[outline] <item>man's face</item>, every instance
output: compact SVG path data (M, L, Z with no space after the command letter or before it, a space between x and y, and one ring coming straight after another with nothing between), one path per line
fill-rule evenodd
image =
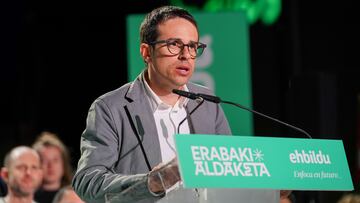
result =
M43 172L44 176L43 178L44 183L50 184L55 183L59 184L60 183L64 173L63 166L64 165L60 149L54 146L46 146L39 150L39 153L41 157Z
M27 196L33 194L40 185L42 180L42 172L39 158L35 152L27 151L15 157L14 158L11 163L8 170L7 183L12 191L16 194L22 196Z
M183 51L176 55L170 53L165 43L155 44L153 50L150 46L150 59L148 63L149 82L151 87L160 88L167 91L171 91L173 89L181 87L188 82L194 71L195 67L195 58L190 56L187 45L184 47ZM192 23L185 19L181 18L172 18L158 25L158 36L157 40L177 39L181 40L184 44L188 44L190 42L197 42L199 37L197 29Z

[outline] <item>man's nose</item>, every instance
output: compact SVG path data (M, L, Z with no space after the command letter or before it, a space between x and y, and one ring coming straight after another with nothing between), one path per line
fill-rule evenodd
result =
M179 59L182 60L186 60L192 58L191 53L190 55L189 47L188 45L184 45L184 46L183 48L179 54Z
M25 170L25 174L29 174L28 175L32 174L33 170L31 167L27 167Z

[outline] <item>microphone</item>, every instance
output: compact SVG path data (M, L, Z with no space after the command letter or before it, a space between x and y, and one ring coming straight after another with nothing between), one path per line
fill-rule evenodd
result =
M180 90L176 89L173 89L172 92L178 95L189 98L193 100L198 98L199 96L197 94L190 92Z
M208 101L215 103L219 103L222 102L220 98L216 96L204 94L199 93L199 94L191 92L184 91L176 89L173 89L172 92L181 96L189 98L195 100L193 99L197 99L201 98Z
M187 113L187 116L182 120L181 121L178 126L177 130L177 134L179 134L181 124L182 125L189 117L190 119L191 114L203 104L204 100L204 98L200 97L196 94L191 92L184 91L176 89L173 89L172 92L180 96L186 97L192 99L192 100L196 100L198 101L198 105L189 113Z
M304 130L287 123L279 120L270 116L264 114L251 109L239 104L229 101L225 101L220 99L222 98L216 96L199 93L188 92L180 90L175 90L174 88L173 93L177 94L181 96L187 97L191 99L194 99L201 98L208 101L215 103L223 103L233 105L240 108L248 111L255 114L266 118L286 126L300 132L304 134L309 138L312 139L312 136Z
M191 114L197 109L204 103L204 99L200 97L195 99L199 102L198 103L197 106L190 112L188 114L188 112L186 109L187 115L183 120L182 119L178 126L177 130L177 134L181 133L180 132L180 127L186 120L190 118Z

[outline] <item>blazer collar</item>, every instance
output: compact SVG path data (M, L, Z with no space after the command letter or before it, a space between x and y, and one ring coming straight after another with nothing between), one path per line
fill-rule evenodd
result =
M158 165L161 161L161 156L159 140L157 135L157 131L155 122L150 106L148 99L144 95L146 94L144 88L143 83L141 79L141 73L135 80L135 81L131 83L129 88L126 94L125 93L125 98L129 103L126 105L131 115L133 121L140 135L146 153L151 166L152 167Z
M142 77L143 71L131 84L125 96L125 97L129 102L127 106L131 114L133 120L139 131L140 125L142 127L144 134L140 135L143 140L144 147L150 163L152 167L156 166L157 164L161 162L161 156L159 140L157 135L157 131L155 121L150 106L148 99L146 99L145 94L146 94L144 84L142 81ZM192 114L188 120L189 126L191 133L207 133L209 130L206 121L204 113L201 109L203 108L201 107ZM189 100L186 106L188 113L197 106L198 102L194 100ZM194 91L195 85L191 83L188 83L187 86L190 92ZM206 104L204 102L203 106Z

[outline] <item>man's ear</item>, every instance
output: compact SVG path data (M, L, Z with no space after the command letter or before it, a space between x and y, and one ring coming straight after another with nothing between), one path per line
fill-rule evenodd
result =
M8 182L9 172L7 168L6 167L2 167L1 170L0 174L1 178L2 178L6 181L4 182Z
M141 43L140 48L140 53L145 63L148 64L150 61L151 63L151 54L150 52L151 46L145 43Z

